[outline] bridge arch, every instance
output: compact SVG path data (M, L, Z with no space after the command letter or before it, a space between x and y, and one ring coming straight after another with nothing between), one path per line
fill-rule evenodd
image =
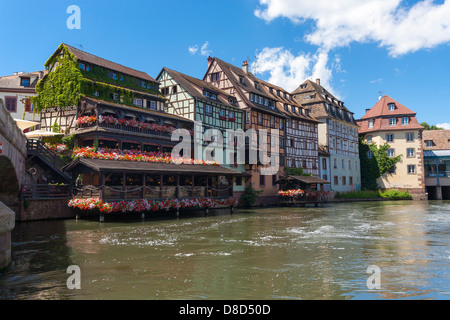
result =
M10 159L5 156L0 155L0 193L19 193L20 189L20 185L19 180L16 173L16 169Z

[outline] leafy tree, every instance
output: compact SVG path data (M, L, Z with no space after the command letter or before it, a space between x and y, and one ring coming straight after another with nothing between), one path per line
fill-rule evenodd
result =
M251 206L256 202L259 197L259 193L260 194L264 191L257 191L252 187L250 186L245 189L245 193L241 196L240 200L242 201L245 206Z
M430 125L426 122L422 122L420 125L424 127L424 130L443 130L443 128L438 127L435 125Z
M361 167L361 180L363 189L374 190L378 189L377 179L388 173L401 160L402 154L395 157L387 157L387 151L390 147L390 145L386 143L378 147L375 142L369 145L365 143L360 136L359 143L359 147ZM368 157L370 151L373 157Z

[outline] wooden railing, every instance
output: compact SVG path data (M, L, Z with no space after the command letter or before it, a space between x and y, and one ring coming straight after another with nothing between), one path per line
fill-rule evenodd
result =
M56 171L62 176L67 179L71 179L62 169L66 164L52 151L44 145L41 141L37 140L29 139L27 142L27 151L28 155L33 155L38 157L44 161L45 163Z
M168 137L172 136L170 132L164 132L155 130L151 130L143 129L131 126L121 125L122 124L102 123L101 123L97 121L92 123L86 124L79 124L78 127L81 128L87 128L97 126L99 127L112 129L130 132L137 133L152 135L167 137Z
M42 199L40 200L49 199L66 199L71 198L71 190L70 185L65 184L63 185L34 184L33 184L32 184L22 186L21 195L23 199Z
M186 198L219 197L227 197L232 196L232 186L222 189L216 189L211 187L201 186L118 186L84 186L80 187L74 188L74 197L79 198L100 198L106 200L119 200L142 199L163 199Z

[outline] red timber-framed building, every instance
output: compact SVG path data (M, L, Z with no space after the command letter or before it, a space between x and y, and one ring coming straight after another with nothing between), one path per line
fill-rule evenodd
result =
M246 164L246 171L251 174L251 178L247 180L247 186L252 186L255 190L262 191L259 199L265 203L275 202L279 187L277 181L285 175L285 168L294 165L304 167L305 171L317 175L318 158L317 143L317 121L306 112L304 108L296 102L292 98L287 92L279 87L257 78L248 70L248 62L245 60L241 69L220 59L208 57L208 68L204 76L203 80L211 83L218 88L236 97L237 105L245 112L244 130L253 129L258 131L264 129L270 134L273 129L279 130L279 169L277 173L271 176L262 174L261 170L263 166L259 163L255 164ZM268 135L267 150L270 150L271 139ZM258 148L262 145L258 143Z

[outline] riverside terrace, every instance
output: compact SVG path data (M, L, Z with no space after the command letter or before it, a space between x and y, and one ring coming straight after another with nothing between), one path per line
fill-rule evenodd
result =
M74 199L94 199L111 204L137 200L149 201L160 204L164 202L177 199L181 201L195 200L206 200L210 203L217 203L231 207L233 196L233 178L242 177L243 173L232 169L211 164L177 164L169 162L152 162L111 160L78 158L63 169L70 173L75 181L81 175L83 183L78 183L74 189ZM101 211L101 220L103 215Z

